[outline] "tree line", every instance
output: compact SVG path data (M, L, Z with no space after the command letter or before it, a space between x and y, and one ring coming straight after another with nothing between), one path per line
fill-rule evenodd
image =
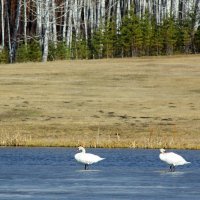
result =
M61 59L85 59L102 58L125 57L159 55L168 55L184 53L200 53L200 0L0 0L0 30L0 63L6 63L34 61L43 61Z

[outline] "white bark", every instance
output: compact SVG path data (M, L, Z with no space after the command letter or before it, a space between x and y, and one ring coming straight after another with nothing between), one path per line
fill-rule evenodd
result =
M50 26L49 17L50 12L49 14L50 4L50 0L45 0L44 9L44 14L45 14L43 27L44 31L43 29L44 35L43 49L43 53L42 60L44 62L46 62L48 57L48 53L49 37L49 24Z
M42 36L43 38L42 33L42 14L43 10L42 7L42 3L41 1L43 0L36 0L36 16L37 22L36 33L38 37L39 35L40 40L39 38L40 45L42 45Z
M4 27L5 29L4 20L4 0L1 0L1 31L2 29L1 34L2 38L1 47L3 49L4 49L5 43L5 36Z
M101 23L101 14L100 16L101 12L101 6L100 1L97 1L96 3L97 11L96 9L97 15L97 28L99 28Z
M27 0L24 0L23 2L24 6L23 4L24 8L24 42L26 46L27 44Z
M48 52L48 42L52 41L56 47L58 38L62 38L62 40L66 42L67 47L71 48L72 40L72 36L75 36L75 41L78 41L83 34L87 43L89 36L93 37L93 33L99 28L104 32L105 25L114 20L119 34L123 17L132 10L139 18L143 17L146 11L155 17L158 24L162 23L164 19L168 18L170 16L174 16L176 20L177 18L186 19L189 12L195 12L195 20L193 26L195 30L199 27L200 9L200 0L64 0L60 1L54 0L31 0L31 1L35 7L30 9L35 16L37 31L36 35L40 37L40 42L43 49L43 61L47 60ZM2 46L4 46L4 29L9 33L9 21L4 19L4 10L3 4L7 4L5 0L1 0L1 24ZM27 44L27 12L27 0L23 0L24 5L24 15L23 28L24 40ZM8 38L9 34L5 36Z
M105 0L101 0L101 22L104 30L105 24Z
M85 2L84 7L84 21L85 35L85 39L87 43L88 39L88 0L85 0L84 4Z
M56 13L55 0L51 0L52 2L51 1L52 7L52 19L53 33L52 32L53 36L53 43L55 48L57 48L57 32L56 25L57 27L56 20Z
M120 5L120 1L118 1L117 6L116 20L117 33L118 31L118 34L120 29L121 23L121 14Z
M94 32L94 26L95 28L94 23L94 14L93 5L93 1L91 0L89 0L90 14L90 22L91 32L92 36Z
M194 31L196 31L200 24L200 0L196 0L195 3L195 8L194 12L196 16L195 16Z
M72 18L73 4L73 0L69 0L69 9L68 24L67 22L68 26L66 39L66 43L67 47L71 48L72 36Z
M67 22L68 8L68 2L70 1L66 0L65 0L64 9L64 19L63 24L62 37L63 41L66 41L66 34Z
M11 41L10 26L9 15L8 8L9 10L8 6L8 2L6 1L5 5L6 17L6 22L7 32L8 42L9 56L10 63L11 63L13 62L12 57L13 59L12 50Z
M113 6L113 0L109 0L108 9L107 7L108 11L108 14L107 21L110 22L111 16L111 10Z

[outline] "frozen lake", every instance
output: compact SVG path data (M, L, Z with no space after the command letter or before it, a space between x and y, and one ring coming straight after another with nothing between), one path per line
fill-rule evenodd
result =
M127 149L86 149L88 152L96 154L107 159L91 166L89 171L83 171L84 166L78 163L74 159L74 155L78 150L74 148L0 148L0 199L7 200L21 200L25 199L42 200L60 200L64 199L73 200L103 200L134 199L138 200L173 199L185 199L200 200L200 151L184 150L174 150L193 164L177 167L177 171L173 173L168 172L168 166L158 159L159 150Z

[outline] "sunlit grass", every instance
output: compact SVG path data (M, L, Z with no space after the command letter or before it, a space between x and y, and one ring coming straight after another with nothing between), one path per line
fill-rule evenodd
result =
M200 114L199 116L200 104L199 88L200 82L200 56L184 56L179 57L171 57L123 59L97 60L65 61L45 63L28 63L9 65L0 65L0 90L1 94L0 103L0 145L5 146L64 146L69 147L82 145L89 147L105 147L112 148L116 147L137 148L177 148L200 149Z

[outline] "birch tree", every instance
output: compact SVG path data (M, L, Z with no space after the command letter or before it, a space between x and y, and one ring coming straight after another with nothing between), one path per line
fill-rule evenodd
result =
M40 45L42 45L42 0L37 0L35 1L36 7L36 15L35 13L36 17L36 24L37 22L36 29L36 36L40 37L39 38Z
M14 31L12 39L12 43L11 54L12 57L10 58L11 62L12 63L15 59L16 50L17 42L17 36L19 28L20 19L21 11L22 0L18 0L17 3L17 8L16 13L15 24Z
M25 45L29 45L31 39L40 44L41 49L43 53L42 61L46 62L48 60L49 44L53 44L57 52L56 47L60 46L60 42L64 42L66 48L71 52L71 56L79 58L79 55L84 53L90 50L91 57L101 57L105 56L105 48L107 53L106 57L112 57L111 54L116 55L114 50L110 51L112 45L108 41L115 38L119 45L123 31L123 36L130 44L128 45L124 44L124 48L122 48L126 55L134 56L139 54L142 47L141 52L145 52L149 55L151 51L149 41L150 28L156 30L156 26L167 31L167 20L173 20L173 24L179 24L179 28L184 22L191 23L184 27L185 41L191 41L195 53L195 33L199 30L200 22L200 0L11 0L0 0L0 19L1 25L0 44L4 49L5 45L9 51L10 62L14 62L15 58L15 52L21 40ZM126 24L122 23L125 17L128 22L131 18L133 14L136 17L139 25L144 19L149 31L145 36L148 43L145 51L141 44L140 28L136 27L138 40L132 43L125 35L126 31L133 38L131 34L135 33L135 30L131 31L126 30ZM173 48L176 48L177 43L172 45L167 53L173 53ZM96 42L96 49L99 47L98 52L98 56L95 55L94 46L93 42ZM187 45L188 52L192 50L189 42L185 42ZM111 32L116 36L108 37ZM117 55L123 55L123 52L118 52ZM182 41L178 41L178 44L182 45ZM161 38L159 42L165 39L167 38ZM160 47L158 52L161 52ZM147 17L146 13L148 13L148 19ZM174 37L172 30L172 37ZM88 56L82 56L83 58Z
M62 40L65 41L66 41L66 35L67 23L67 19L69 8L68 6L69 2L68 0L65 0L64 5L64 16L63 23L62 36Z
M51 14L52 18L51 17L52 24L51 22L52 26L52 32L53 38L52 36L53 40L53 43L55 48L57 48L57 32L56 25L57 27L56 18L56 9L55 0L51 0L51 4L52 10Z
M24 42L26 47L27 45L27 0L23 0L23 4L24 18L23 17L24 23L24 30L23 28L24 32Z
M74 0L69 0L69 10L68 21L67 25L68 24L67 34L66 39L66 44L68 48L71 48L72 40L72 11L73 5L72 1Z
M1 45L1 49L4 49L5 43L5 38L4 33L5 35L4 29L5 31L4 18L4 0L1 0L1 39L2 37Z
M48 55L49 39L49 24L50 26L49 18L50 12L49 14L50 4L50 0L44 0L44 9L43 7L44 11L43 12L44 14L43 19L44 17L43 30L43 50L42 61L45 62L47 61Z
M9 5L7 0L5 3L6 20L7 33L8 43L9 58L9 62L11 63L13 62L12 57L13 57L12 54L11 38L10 27L9 12Z

